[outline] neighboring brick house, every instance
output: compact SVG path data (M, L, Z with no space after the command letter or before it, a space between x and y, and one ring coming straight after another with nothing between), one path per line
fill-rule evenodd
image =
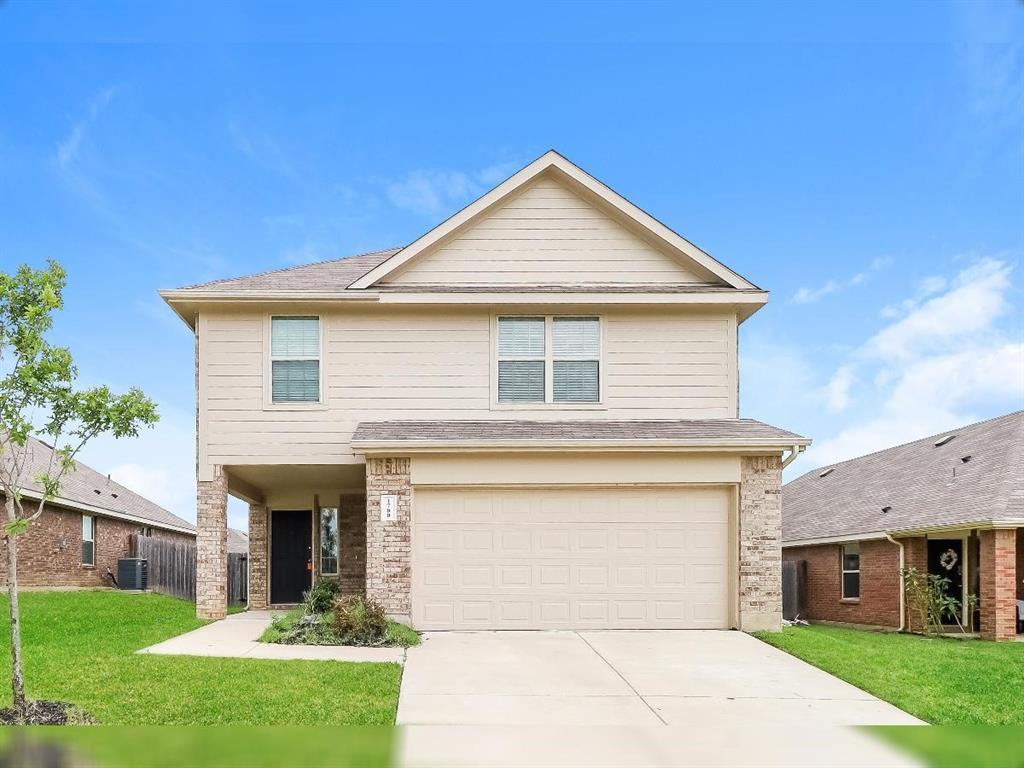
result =
M131 556L129 540L134 533L173 540L194 541L196 531L191 524L78 461L74 470L63 477L58 498L47 502L41 515L30 523L29 530L18 539L18 584L25 587L112 587L111 573L116 575L118 559ZM42 441L30 437L28 445L28 461L25 477L36 477L47 469L52 449ZM27 511L36 511L40 488L30 480L24 494ZM0 540L0 579L6 585L7 573L6 540Z
M918 620L906 608L900 574L901 567L946 576L955 595L964 604L968 595L977 596L981 635L1002 641L1016 637L1024 601L1024 412L1017 412L811 471L783 486L783 559L806 562L806 591L803 619L904 629ZM965 625L971 616L960 616Z
M776 629L781 625L780 471L810 441L789 432L738 416L738 327L767 302L767 294L556 153L550 151L411 244L400 248L161 292L195 336L198 443L198 614L211 619L224 615L227 495L249 502L250 607L294 603L317 579L338 579L346 592L364 592L419 629L715 628Z

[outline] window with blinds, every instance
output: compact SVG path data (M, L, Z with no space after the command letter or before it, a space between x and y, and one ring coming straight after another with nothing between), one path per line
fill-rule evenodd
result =
M546 334L544 317L507 317L498 319L498 402L545 402L545 366Z
M601 330L599 317L499 317L498 322L498 403L541 403L550 402L595 403L600 401Z
M600 323L598 318L589 317L555 317L553 321L552 333L553 351L553 401L558 402L598 402L600 398L599 374L600 360Z
M285 403L320 402L320 322L318 316L306 317L271 317L271 381L272 403Z

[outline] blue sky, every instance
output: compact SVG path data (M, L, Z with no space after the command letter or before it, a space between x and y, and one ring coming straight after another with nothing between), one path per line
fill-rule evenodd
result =
M85 381L144 387L161 405L162 424L135 442L98 441L83 458L188 518L194 518L192 341L186 329L157 298L158 289L404 244L549 147L559 151L772 294L770 304L742 327L741 413L810 435L816 444L789 474L1024 406L1024 274L1024 5L1017 2L833 4L381 4L359 8L313 3L37 3L0 1L0 269L58 258L70 271L67 305L53 336L74 351Z

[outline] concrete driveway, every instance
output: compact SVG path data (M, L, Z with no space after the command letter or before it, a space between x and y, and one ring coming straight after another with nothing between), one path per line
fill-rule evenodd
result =
M895 707L816 668L740 632L702 631L526 632L428 633L422 645L408 651L397 718L398 724L521 725L691 725L697 722L721 722L723 718L741 722L795 724L802 726L916 724L920 722Z
M427 633L421 646L408 650L396 722L404 727L400 762L409 768L451 766L636 766L821 766L914 766L918 763L850 725L920 724L904 712L828 674L741 633L716 631L519 632Z

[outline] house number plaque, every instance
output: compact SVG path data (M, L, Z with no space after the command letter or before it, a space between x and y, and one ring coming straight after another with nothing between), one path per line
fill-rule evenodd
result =
M398 517L398 499L397 495L393 495L385 494L380 496L380 506L381 520L386 522L397 521Z

